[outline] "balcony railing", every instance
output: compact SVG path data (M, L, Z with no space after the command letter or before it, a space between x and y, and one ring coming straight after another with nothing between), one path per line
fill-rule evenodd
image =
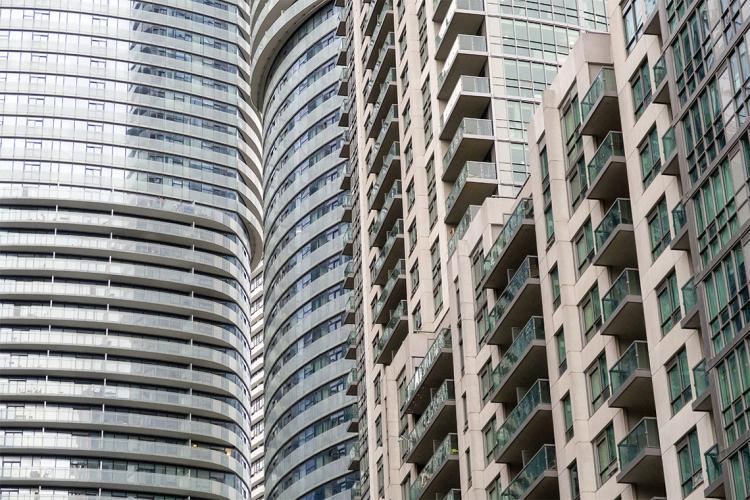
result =
M657 423L656 419L652 417L645 417L638 423L618 445L618 453L620 461L620 469L623 470L642 452L647 448L660 448Z
M419 499L424 491L436 474L450 458L458 455L458 439L457 434L452 433L447 435L437 448L432 456L410 488L410 500L415 500Z
M616 92L616 87L615 76L613 68L607 67L603 67L599 72L592 82L591 86L581 101L581 120L585 122L588 117L591 113L600 97L607 91L611 91Z
M672 211L672 216L675 234L679 233L682 229L687 223L687 217L684 205L680 201L675 207Z
M380 254L378 258L375 262L372 268L371 275L372 281L376 281L375 277L380 274L382 268L386 261L386 258L389 254L398 238L403 235L403 219L398 219L387 233L386 240L383 246Z
M667 69L666 62L664 54L662 54L653 67L653 71L655 88L659 87L666 77L667 73Z
M452 66L452 63L459 51L487 52L487 47L486 38L482 36L463 34L459 34L445 61L444 68L438 77L438 87L442 87Z
M408 456L420 441L446 402L446 401L455 400L454 380L445 380L438 390L433 394L429 404L418 420L410 433L403 438L402 445L405 452L403 455Z
M480 77L465 75L461 75L451 96L447 102L442 115L442 125L444 128L449 113L451 113L461 95L465 93L489 94L490 88L489 79L486 77Z
M497 179L496 163L485 162L467 161L461 172L457 178L446 201L446 213L450 211L469 178L476 178L489 180L493 180Z
M506 287L497 300L490 311L487 321L487 329L486 334L493 330L495 326L504 316L508 307L514 300L525 283L532 278L539 278L538 258L534 256L527 256L516 271Z
M378 358L391 338L399 321L403 318L407 310L407 302L402 299L397 307L392 310L390 318L383 331L374 349L374 357Z
M700 399L709 389L709 377L708 372L706 368L706 364L705 359L699 362L693 369L693 376L695 388L695 400Z
M516 406L509 414L501 426L497 429L495 437L495 452L496 454L507 446L510 440L521 426L532 413L537 408L542 404L550 404L549 380L544 379L540 379L529 389Z
M627 269L622 272L602 298L602 305L603 319L605 322L609 319L626 297L631 296L640 296L641 292L638 271L634 269Z
M691 279L683 286L681 290L682 294L683 312L685 316L687 313L697 306L697 294L693 280Z
M632 224L633 220L631 214L630 203L628 199L618 198L609 209L601 221L595 232L595 238L596 250L600 249L619 225L624 224Z
M708 481L709 484L713 484L722 478L722 467L719 458L719 450L717 445L715 445L708 450L704 454L706 465Z
M622 132L610 131L600 145L587 167L588 182L591 183L598 175L613 156L625 157Z
M376 313L375 316L380 316L389 296L392 293L395 286L400 277L405 275L405 261L401 258L389 273L387 281L383 287L381 294L373 309Z
M490 249L484 260L483 267L483 274L485 275L496 265L499 258L525 219L533 219L533 201L529 198L522 198L504 225L500 233Z
M527 494L529 489L539 478L543 476L545 471L553 471L557 470L555 445L544 445L526 464L523 468L500 495L500 500L516 500L523 497Z
M383 204L383 206L380 211L377 218L373 222L370 231L371 236L377 234L380 230L382 226L394 200L402 194L401 185L401 180L396 180L393 185L386 195Z
M465 235L466 231L473 220L476 213L478 213L480 206L474 205L470 205L457 225L455 230L448 243L448 248L449 256L454 253L459 240Z
M670 127L667 131L662 138L662 144L664 152L665 160L670 158L670 157L677 148L675 133L674 127Z
M421 384L424 378L443 349L452 347L451 333L449 329L443 329L436 338L428 350L417 368L404 393L404 403L409 402L412 398Z
M612 389L611 393L615 393L633 374L637 369L650 370L650 365L648 351L647 342L643 341L634 341L627 349L610 370L610 377Z
M503 384L505 380L517 365L520 360L528 348L534 340L545 340L545 335L543 322L543 318L534 315L527 323L518 334L492 373L491 385L488 392L491 393Z
M465 135L470 135L493 136L492 120L472 118L467 117L462 120L453 138L449 144L443 159L443 165L449 165L457 151L459 146Z

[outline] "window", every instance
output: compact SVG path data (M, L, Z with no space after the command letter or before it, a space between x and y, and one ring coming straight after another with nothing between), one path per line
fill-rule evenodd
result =
M567 355L565 341L564 330L561 328L555 335L555 339L557 350L558 355L558 359L559 373L561 374L565 372L567 368Z
M631 0L622 6L624 29L626 48L629 53L643 32L643 21L642 6L638 0Z
M605 352L602 352L595 362L591 366L587 371L588 386L590 401L591 413L593 414L604 402L609 396L609 385L607 365Z
M495 417L493 416L483 430L484 451L485 455L485 463L488 464L493 462L493 455L495 444Z
M376 446L382 446L382 420L380 415L378 415L375 422L375 428Z
M574 425L572 409L572 405L570 392L563 397L562 402L566 441L570 440L574 433Z
M682 438L676 445L683 497L687 496L699 486L703 481L702 473L701 456L697 433L694 427L684 438Z
M559 307L561 300L560 284L559 279L559 274L557 265L555 265L550 272L550 278L552 291L553 305L554 309L557 309Z
M580 489L578 473L577 463L578 462L574 461L568 468L571 496L572 500L576 500L580 499Z
M416 245L417 239L417 232L416 223L417 222L413 221L409 228L408 233L409 236L410 250L413 251Z
M414 330L420 330L422 325L421 308L421 304L417 303L414 310L413 314L413 318Z
M648 186L659 173L662 169L659 145L659 140L656 127L652 127L644 140L639 147L639 153L642 171L642 175L644 186Z
M576 260L578 275L580 276L590 263L593 258L595 249L594 246L593 231L590 218L588 218L574 238L574 242L576 255Z
M587 175L585 162L583 158L579 158L571 170L568 175L568 185L570 196L570 204L573 209L577 207L583 199L588 189Z
M414 181L412 180L407 187L406 193L407 195L407 213L412 210L415 200L415 194Z
M384 471L383 467L382 458L377 461L377 475L378 493L378 497L380 498L384 497L385 486L384 475Z
M579 306L581 317L583 331L585 340L588 341L598 330L601 325L602 320L601 313L601 306L598 285L594 285L587 295L583 302Z
M411 292L412 296L415 294L419 286L420 281L419 268L419 260L413 266L410 272Z
M674 414L678 412L684 405L692 399L692 395L688 362L685 349L683 348L667 365L667 372L672 412Z
M656 205L647 216L651 247L651 253L654 260L670 245L671 237L669 222L669 213L667 207L665 198L662 197Z
M648 65L648 61L647 59L642 62L631 80L631 86L633 98L634 109L636 120L640 117L650 102L652 97L651 93L650 72Z
M612 422L594 439L596 466L598 477L598 483L601 487L605 482L618 471L616 446L614 432Z
M678 287L674 270L672 270L662 283L656 289L660 317L662 334L666 334L678 323L681 318L681 311L679 297Z
M565 141L566 167L570 168L578 161L579 157L583 150L583 144L582 137L579 131L581 120L580 108L577 96L572 96L570 100L562 109L562 124L563 138Z

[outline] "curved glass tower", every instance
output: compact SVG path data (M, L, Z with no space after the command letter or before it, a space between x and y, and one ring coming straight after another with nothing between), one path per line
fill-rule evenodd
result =
M302 0L290 6L279 3L258 3L254 29L255 55L252 87L258 108L262 110L264 147L265 323L266 411L265 415L266 493L267 499L348 497L357 473L347 471L348 456L356 437L346 431L356 409L355 399L346 395L346 382L352 363L344 359L349 329L342 322L348 293L343 289L344 267L349 258L342 255L343 236L349 224L342 220L345 198L340 185L345 163L339 156L343 129L338 126L343 99L336 94L341 71L336 65L339 43L335 34L338 22L337 9L333 4Z
M251 448L249 433L251 414L263 409L250 395L250 273L261 257L259 141L256 118L247 102L247 53L236 4L218 0L186 0L180 3L119 0L30 0L0 9L0 497L215 499L250 498Z

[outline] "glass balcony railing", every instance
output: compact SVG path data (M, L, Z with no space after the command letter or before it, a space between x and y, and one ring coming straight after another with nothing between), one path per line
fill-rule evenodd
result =
M490 180L497 180L496 164L488 162L483 162L467 161L461 172L457 178L446 201L446 211L449 213L469 178L476 178Z
M444 127L449 113L451 113L462 93L466 93L489 94L490 90L489 78L485 77L481 77L462 75L459 79L457 84L445 106L444 111L441 118L442 122L441 126Z
M618 277L606 293L601 300L602 304L603 320L607 321L627 296L633 295L637 296L641 295L640 283L638 271L634 269L625 269Z
M693 374L695 389L695 399L699 399L708 391L709 387L709 377L708 372L706 368L706 364L705 359L699 362L693 369Z
M681 290L682 294L683 312L686 315L688 311L690 311L697 306L697 294L693 280L691 279L683 286Z
M477 205L470 205L457 225L455 230L448 243L448 248L449 256L455 252L458 242L465 235L466 231L481 207Z
M388 342L389 342L399 321L405 316L407 308L407 304L405 300L402 300L397 307L392 310L390 318L383 331L374 349L374 357L376 358L380 356Z
M453 19L456 10L460 10L473 11L479 13L484 12L484 5L483 0L453 0L447 12L436 37L436 47L440 46L443 39L448 31Z
M391 207L391 205L396 198L401 196L402 193L400 180L396 180L391 188L385 196L383 206L380 211L377 218L373 221L370 232L371 236L377 234L380 230Z
M392 228L388 231L384 245L378 258L375 262L372 268L371 276L374 282L376 276L381 272L382 268L385 263L386 259L398 238L398 237L403 235L403 219L398 219L394 224Z
M390 270L387 281L383 287L380 297L373 308L376 312L376 316L380 316L389 296L390 296L399 278L405 275L405 263L404 259L400 259L394 267L394 268Z
M670 157L676 149L677 147L674 128L670 127L667 131L662 138L662 143L664 154L665 160L670 158Z
M533 316L520 331L493 371L489 389L489 393L493 392L503 384L508 376L515 368L523 355L534 340L545 340L543 317Z
M600 97L607 91L616 92L616 87L615 76L613 68L607 67L603 67L594 79L588 91L581 101L581 120L585 121L591 113Z
M495 451L496 453L504 449L521 426L533 412L536 409L542 404L550 404L549 381L545 379L541 379L536 381L532 387L525 394L514 409L510 412L505 420L500 427L496 430L495 441Z
M666 77L667 73L667 69L666 62L664 54L662 54L653 67L653 71L655 87L658 88ZM655 1L652 0L652 2L655 7Z
M449 165L456 153L465 135L475 135L486 136L492 139L493 133L492 121L486 119L468 118L462 120L444 155L443 162L444 165Z
M410 500L416 500L420 498L425 489L430 483L436 474L452 456L458 456L458 439L457 434L453 433L447 435L437 448L432 456L410 488Z
M483 272L485 276L489 271L495 267L499 258L525 219L533 219L533 201L529 198L522 198L505 223L500 233L490 249L484 260L483 267Z
M622 132L610 131L600 145L587 167L587 174L589 183L593 181L599 174L604 167L613 156L617 156L624 157L624 150Z
M441 351L452 346L451 331L446 328L439 333L435 340L426 353L416 370L405 390L402 406L411 400L423 381L425 377L438 357Z
M672 211L672 216L675 233L679 233L682 229L687 223L687 217L684 205L681 201Z
M530 488L545 471L553 471L557 469L555 447L554 445L544 445L524 466L523 468L507 487L500 495L500 500L516 500L525 496Z
M708 483L712 484L721 479L722 471L721 463L719 459L719 450L717 445L715 445L706 451L704 455L706 464Z
M452 489L441 498L441 500L461 500L461 493L460 489L459 489L453 488L455 489Z
M599 225L595 231L595 242L597 251L602 247L617 227L622 224L633 224L629 199L618 198L613 204L604 216Z
M629 466L636 457L647 448L660 448L657 423L656 419L652 417L645 417L638 423L618 445L618 451L621 471Z
M350 386L357 386L358 372L356 368L352 368L349 373L347 377L347 385Z
M650 365L648 351L647 342L643 341L634 341L626 350L613 366L610 370L610 378L612 389L612 393L616 392L635 371L639 369L650 370Z
M456 38L453 46L446 59L443 70L441 72L438 77L438 87L442 87L456 57L459 51L487 52L487 47L486 38L482 36L463 34L459 34Z
M411 432L403 437L401 444L405 452L403 455L406 456L410 454L421 440L447 401L455 400L454 380L445 380L438 390L434 393L427 407L418 420Z
M530 279L539 277L538 260L536 256L527 256L521 264L493 306L489 313L487 320L487 329L483 340L485 340L486 336L504 316L508 307L515 299L523 285Z

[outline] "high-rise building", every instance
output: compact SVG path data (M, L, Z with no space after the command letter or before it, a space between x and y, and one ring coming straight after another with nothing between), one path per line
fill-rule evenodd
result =
M251 473L257 469L250 430L251 415L261 416L263 399L251 397L251 273L262 255L261 229L260 130L249 102L245 4L221 0L187 0L180 2L113 0L4 1L0 7L0 498L81 498L226 499L251 498Z
M348 456L357 438L349 430L356 411L356 400L345 391L353 361L345 359L351 327L343 321L348 295L344 289L344 269L351 257L343 255L343 238L352 218L352 208L341 181L348 162L340 154L345 129L340 127L343 99L338 93L342 69L336 67L341 42L336 35L339 8L328 2L304 0L296 2L259 2L254 6L252 98L263 116L264 166L264 252L265 389L265 498L288 499L348 498L358 474L348 470Z
M340 62L350 68L341 87L350 93L344 110L354 132L342 149L352 164L351 193L362 214L361 228L346 242L363 256L346 283L362 290L362 301L351 304L357 323L350 350L359 360L348 389L360 399L358 451L349 466L362 474L356 492L362 498L598 499L745 498L750 490L750 446L745 397L750 387L748 274L750 137L745 129L746 81L750 76L744 6L737 3L612 1L604 5L452 0L419 3L373 0L347 3L339 32L347 33ZM591 21L609 21L609 35Z

